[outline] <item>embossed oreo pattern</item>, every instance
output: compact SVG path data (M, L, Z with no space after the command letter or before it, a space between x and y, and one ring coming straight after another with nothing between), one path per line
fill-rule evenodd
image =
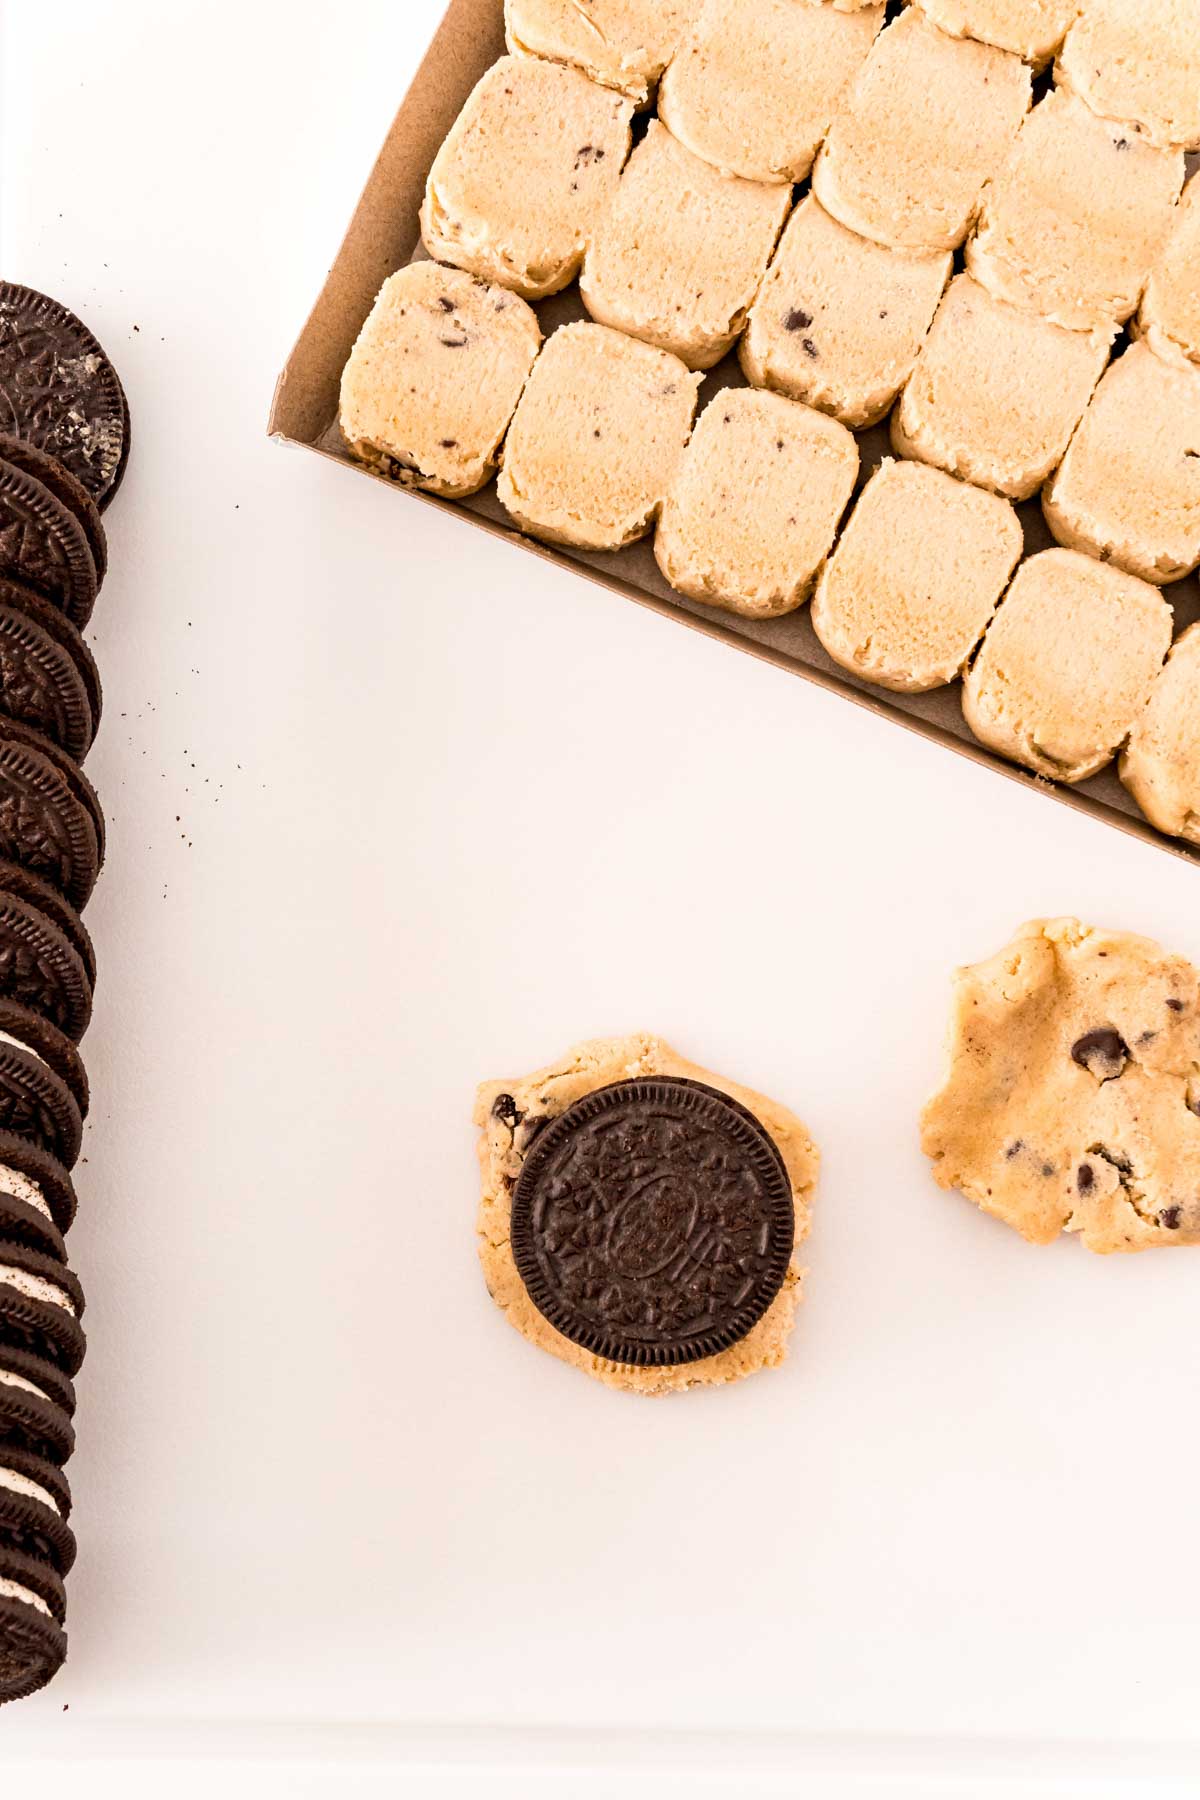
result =
M90 748L93 735L92 707L79 669L68 651L31 618L16 609L4 605L0 597L0 708L7 716L26 723L44 733L75 759L82 759Z
M48 756L19 741L7 740L0 733L0 856L13 860L50 883L78 909L87 904L98 873L100 856L93 819Z
M87 624L98 591L94 558L79 520L41 482L10 465L0 461L0 572L54 601L77 625Z
M14 283L0 283L0 430L26 439L59 461L86 487L102 510L119 484L128 454L130 416L121 383L97 339L70 310L49 297Z
M79 1042L90 1020L92 1000L91 985L79 954L49 919L12 895L0 892L0 993L36 1011L57 1025L72 1041Z
M605 1359L633 1365L678 1365L714 1355L742 1339L762 1317L783 1283L794 1243L795 1213L787 1172L773 1140L750 1112L713 1088L683 1079L655 1078L616 1083L586 1096L541 1131L526 1156L512 1202L511 1243L516 1267L536 1308L566 1337Z

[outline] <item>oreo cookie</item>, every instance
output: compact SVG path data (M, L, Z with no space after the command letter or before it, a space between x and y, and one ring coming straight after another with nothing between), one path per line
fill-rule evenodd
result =
M69 1488L60 1468L33 1454L0 1444L0 1541L33 1560L47 1559L64 1579L73 1565L76 1552L75 1537L66 1521L70 1508Z
M0 1240L28 1241L30 1248L40 1248L33 1230L26 1232L7 1226L7 1217L32 1217L51 1227L54 1237L48 1252L64 1260L63 1236L70 1228L75 1218L77 1198L70 1174L57 1157L29 1141L6 1132L0 1132Z
M27 440L0 432L0 461L7 462L40 480L77 518L87 539L96 570L98 588L102 584L108 568L107 538L98 507L86 488L63 464Z
M60 1367L71 1379L78 1373L87 1345L79 1321L85 1306L79 1280L67 1266L15 1243L0 1243L0 1344L26 1351Z
M69 1170L77 1160L82 1146L82 1115L76 1098L63 1072L71 1065L67 1054L58 1054L64 1045L73 1053L76 1065L83 1069L76 1050L58 1029L21 1005L0 998L0 1130L27 1140L57 1157ZM56 1069L51 1056L60 1064Z
M17 1001L49 1020L76 1043L86 1031L91 1016L92 987L81 958L66 936L45 913L0 888L0 995Z
M32 592L0 578L0 714L39 731L73 759L83 760L94 741L100 695L95 669L80 633L62 614Z
M94 989L96 980L96 961L93 943L80 915L58 890L31 871L7 859L0 858L0 893L9 894L45 915L67 939L84 966L90 987Z
M48 738L11 718L0 718L0 856L26 867L58 889L79 910L92 894L103 856L103 822L94 793L80 771Z
M68 307L34 290L7 281L0 284L0 429L30 442L62 464L90 493L101 511L108 505L122 478L128 458L130 435L129 409L118 375L96 338Z
M533 1303L558 1332L598 1357L634 1366L672 1366L694 1362L729 1348L747 1335L782 1288L795 1241L795 1213L791 1185L781 1155L766 1129L745 1107L705 1084L674 1078L648 1078L617 1083L590 1093L542 1129L527 1152L513 1195L510 1237L515 1265Z
M75 1443L73 1420L75 1401L73 1384L57 1369L45 1360L9 1346L0 1346L0 1448L30 1452L59 1465L73 1454Z
M81 628L90 618L97 592L96 566L82 526L66 505L55 497L41 481L8 463L0 462L0 572L48 598Z
M25 1698L43 1688L57 1673L67 1655L67 1637L62 1627L65 1617L65 1593L60 1577L47 1561L25 1557L0 1545L0 1704Z

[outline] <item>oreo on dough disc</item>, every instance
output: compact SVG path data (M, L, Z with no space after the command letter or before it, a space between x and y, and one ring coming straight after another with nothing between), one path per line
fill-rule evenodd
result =
M99 510L87 488L58 460L25 439L0 431L0 461L7 462L40 480L77 518L83 530L95 564L98 588L103 582L108 565L107 540Z
M514 1262L534 1305L560 1334L594 1354L617 1363L645 1366L682 1365L716 1354L741 1340L763 1316L783 1284L796 1236L792 1188L779 1150L761 1123L742 1105L707 1085L685 1079L656 1077L615 1083L585 1096L541 1130L528 1151L513 1195L510 1234Z
M81 627L90 619L97 592L97 577L94 559L83 528L73 513L40 480L9 463L0 461L0 573L44 595Z

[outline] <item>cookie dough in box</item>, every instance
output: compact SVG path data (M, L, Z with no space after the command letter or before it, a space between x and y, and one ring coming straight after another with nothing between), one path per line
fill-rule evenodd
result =
M560 291L577 276L589 234L615 191L631 142L632 102L592 82L573 68L531 58L506 56L482 77L439 151L429 175L421 218L423 240L431 256L536 300Z
M984 184L1003 161L1031 103L1031 72L1018 57L965 39L950 38L912 6L882 32L832 127L815 165L812 187L823 206L846 226L864 236L901 248L951 249L962 242L975 216Z
M1004 166L985 193L978 231L966 248L967 269L997 297L1039 313L1073 330L1126 321L1135 309L1149 271L1166 245L1184 177L1184 153L1156 148L1127 127L1098 118L1077 98L1054 90L1032 110Z
M972 38L1018 55L1037 67L1052 58L1079 12L1083 0L914 0L937 27L952 35Z
M701 378L669 354L598 325L582 323L562 327L548 340L522 397L507 438L497 492L503 505L525 530L548 541L598 550L617 550L647 533L657 516L690 433Z
M710 369L726 354L742 331L791 204L791 188L728 177L681 144L655 120L629 162L610 208L596 227L583 268L579 290L590 314L598 321L675 353L694 369Z
M1200 624L1195 624L1179 636L1162 671L1156 677L1148 705L1137 720L1120 763L1120 776L1150 822L1165 833L1200 845Z
M912 370L952 268L952 253L894 250L858 235L835 221L810 194L792 214L754 306L738 353L747 378L757 386L770 388L834 415L850 427L864 428L883 418Z
M758 181L795 183L808 175L819 146L883 24L884 5L848 12L809 0L757 0L749 7L741 0L707 0L666 73L659 94L659 114L675 136L704 159L727 172Z
M1193 177L1185 188L1166 247L1150 273L1135 328L1157 354L1167 359L1200 364L1200 179Z
M580 1043L553 1065L514 1080L490 1082L479 1088L475 1111L483 1186L477 1224L479 1254L488 1291L510 1322L531 1343L610 1386L643 1394L661 1394L734 1381L783 1362L801 1296L800 1244L807 1235L819 1164L818 1153L804 1125L781 1105L687 1062L659 1037L641 1034ZM791 1187L795 1209L795 1248L782 1287L761 1319L744 1338L716 1355L677 1366L643 1367L601 1359L561 1334L534 1306L517 1270L509 1237L513 1195L527 1154L541 1128L583 1097L618 1082L658 1076L702 1082L746 1107L769 1135L782 1158Z
M663 510L655 542L657 560L671 586L690 597L753 617L771 617L794 609L807 599L819 567L831 547L858 474L859 454L853 435L836 421L778 395L748 389L728 389L718 394L702 413Z
M1044 496L1044 512L1058 542L1098 555L1149 581L1163 584L1179 579L1200 565L1200 367L1171 365L1157 357L1145 343L1136 343L1112 364L1100 383L1059 470Z
M597 83L619 90L639 106L645 105L701 0L582 0L505 0L505 22L509 51L569 64Z
M1068 33L1056 67L1058 85L1079 95L1093 111L1111 119L1127 121L1154 143L1200 149L1200 9L1195 0L1085 0L1080 17Z
M893 690L915 692L945 685L959 676L983 634L1023 550L1023 532L1011 504L923 464L885 459L862 493L813 597L812 617L817 636L834 661L864 679Z
M523 300L505 289L484 285L468 274L430 262L418 262L394 274L384 284L341 376L340 428L356 457L407 485L459 498L479 491L495 471L497 452L539 350L542 335L534 312Z
M996 299L968 275L957 276L946 293L891 425L895 449L1015 500L1034 495L1059 464L1107 362L1116 327L1076 333Z
M1070 550L1054 549L1035 555L1021 566L987 633L982 647L963 684L963 711L970 728L983 743L1044 776L1067 782L1083 781L1109 764L1144 709L1171 642L1173 613L1157 589L1128 574Z

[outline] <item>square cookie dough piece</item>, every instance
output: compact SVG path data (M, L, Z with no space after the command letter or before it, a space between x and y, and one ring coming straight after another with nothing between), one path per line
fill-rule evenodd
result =
M579 287L592 318L678 355L693 369L707 370L720 361L741 334L791 204L791 188L752 182L723 174L678 142L662 124L655 120L630 159L610 208L597 226L587 252Z
M1165 250L1150 274L1135 327L1157 354L1168 360L1184 360L1200 364L1200 179L1193 177L1185 187Z
M1144 708L1171 641L1173 613L1159 591L1134 577L1071 550L1055 549L1037 554L1022 565L987 632L982 648L964 681L963 712L972 733L991 748L1044 776L1073 784L1089 777L1108 765Z
M950 284L892 423L892 440L899 454L919 459L1012 499L1024 500L1038 491L1062 459L1108 359L1116 328L1112 326L1090 332L1074 332L996 299L965 273Z
M383 285L342 374L339 423L354 456L405 484L451 498L477 493L495 472L498 452L541 345L541 332L533 310L511 291L485 285L463 271L423 261L396 272Z
M936 26L954 36L968 37L1013 53L1035 66L1042 66L1055 54L1079 12L1083 0L913 0Z
M505 0L506 40L511 53L533 56L573 66L594 82L621 92L640 107L644 107L697 9L701 0Z
M1200 368L1170 364L1159 359L1145 343L1136 343L1111 365L1097 389L1060 468L1042 498L1046 518L1058 542L1086 551L1159 585L1183 578L1200 564Z
M1184 153L1155 148L1129 128L1100 119L1074 96L1053 90L1030 113L1006 163L984 194L979 226L966 251L967 269L997 297L1039 313L1068 328L1085 330L1111 322L1124 322L1135 310L1148 273L1166 244L1184 177Z
M818 638L834 661L867 681L898 691L921 692L950 683L960 675L985 630L1023 551L1023 531L1010 503L923 464L885 459L862 493L813 597L812 619Z
M757 0L748 8L742 0L708 0L665 74L659 94L659 115L677 138L704 159L728 173L756 181L796 183L808 175L818 149L884 22L884 5L847 13L813 0Z
M686 596L752 617L768 618L793 610L807 599L817 572L832 544L858 474L859 452L852 434L836 421L779 395L748 389L727 389L717 395L702 413L664 506L655 542L655 556L668 582Z
M977 211L981 190L1005 157L1031 103L1031 74L1020 58L980 43L948 37L911 6L881 34L831 129L815 165L812 188L827 211L857 233L898 248L952 249L963 241Z
M422 237L431 256L536 300L560 291L577 276L590 232L615 191L631 143L632 102L588 80L575 69L530 58L509 56L501 58L480 80L437 155L429 175L421 218Z
M739 351L742 368L753 385L769 388L827 412L857 430L875 423L886 413L911 372L952 269L952 253L895 250L862 237L835 221L811 194L793 212L754 306Z
M538 360L509 429L497 491L502 504L526 532L548 541L596 550L617 550L647 534L658 514L691 430L700 382L677 358L601 326L583 323L564 326L552 335Z
M477 1225L479 1254L487 1289L510 1322L530 1343L612 1387L652 1396L730 1382L783 1363L799 1303L804 1272L799 1259L800 1246L808 1234L819 1168L819 1153L803 1123L776 1102L688 1062L660 1038L646 1033L622 1038L594 1040L576 1045L553 1065L517 1079L488 1082L479 1087L474 1114L482 1181ZM529 1149L545 1126L588 1095L619 1082L662 1077L699 1082L744 1106L767 1132L783 1160L795 1207L795 1247L781 1288L760 1320L746 1336L718 1354L677 1366L639 1366L602 1359L561 1334L534 1305L518 1271L511 1246L512 1199Z
M1154 143L1200 149L1200 9L1195 0L1086 0L1080 17L1068 33L1055 69L1059 86L1076 93L1096 114L1130 123Z
M1149 703L1136 722L1120 763L1121 779L1151 823L1166 834L1200 844L1200 622L1187 629L1176 642L1164 667L1155 680ZM1200 1101L1200 1075L1198 1071L1197 1092Z

